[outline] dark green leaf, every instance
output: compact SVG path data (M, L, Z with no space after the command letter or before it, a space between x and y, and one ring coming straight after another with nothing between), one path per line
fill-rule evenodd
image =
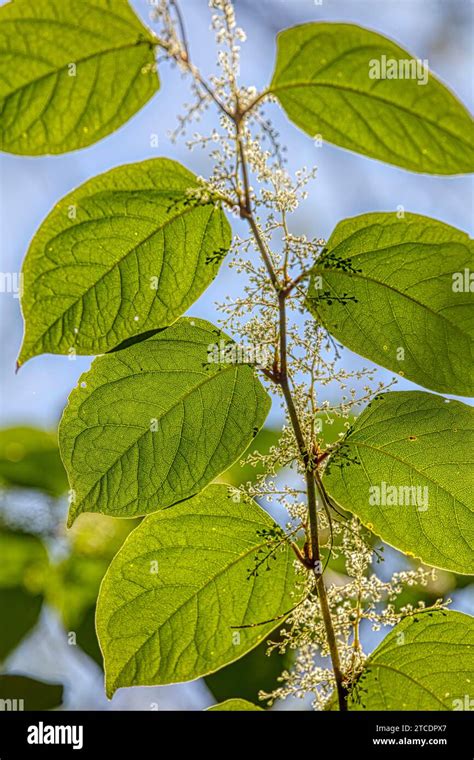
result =
M5 485L39 489L58 497L67 490L67 477L60 458L56 435L51 433L33 428L23 427L0 430L0 479Z
M19 644L21 640L37 623L43 603L43 590L45 574L48 567L48 558L45 548L40 539L31 535L0 528L0 661L4 660L11 651Z
M19 645L21 641L37 624L43 604L43 594L33 594L20 586L8 588L0 588L0 664Z
M63 698L63 686L59 684L41 682L37 680L20 675L10 674L6 675L0 675L0 702L3 706L0 709L9 710L13 709L18 710L32 711L41 710L49 710L60 706Z

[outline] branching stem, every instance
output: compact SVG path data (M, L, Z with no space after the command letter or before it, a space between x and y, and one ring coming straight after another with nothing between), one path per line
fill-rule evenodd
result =
M340 711L347 711L347 694L344 683L336 637L323 576L319 536L317 491L325 506L329 504L317 469L318 460L312 450L308 448L292 394L288 369L286 301L292 291L310 273L304 272L290 283L285 280L281 282L274 267L270 250L253 211L248 164L246 156L244 135L245 119L269 93L265 91L256 96L245 108L241 108L236 86L234 86L235 106L233 111L224 104L191 61L184 25L177 0L171 1L177 15L181 38L181 50L173 50L166 41L156 38L156 44L164 49L169 56L186 68L196 82L235 125L237 172L240 166L243 187L239 191L239 210L241 218L247 221L278 299L279 317L279 363L272 371L266 370L264 375L281 387L294 433L305 475L308 510L308 523L307 548L299 559L315 575L317 591L335 678Z
M308 502L310 563L316 578L316 586L326 633L336 684L339 706L340 711L347 711L347 692L344 686L344 682L335 632L323 577L319 538L316 490L316 485L322 499L326 504L326 496L317 468L317 462L308 449L293 398L288 374L287 359L287 335L286 300L290 291L281 284L273 266L270 252L260 230L252 209L248 170L240 121L236 126L244 193L241 203L241 217L247 220L278 298L279 312L279 344L280 364L277 374L271 378L281 387L304 469Z

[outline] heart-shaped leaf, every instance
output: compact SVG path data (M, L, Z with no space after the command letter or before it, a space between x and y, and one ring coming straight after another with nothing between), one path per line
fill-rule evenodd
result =
M58 154L84 147L108 135L123 124L141 108L159 88L159 81L155 70L154 37L142 24L125 0L15 0L0 7L0 150L23 155Z
M213 485L197 496L146 518L129 536L109 567L100 590L96 620L99 639L104 656L107 694L111 696L121 686L164 684L191 680L211 672L239 658L265 638L278 623L274 618L283 617L302 598L296 584L295 557L288 543L282 539L269 539L270 531L279 530L267 513L251 500L234 501L225 485Z
M348 149L413 171L438 174L454 174L474 171L474 132L472 119L466 109L446 87L428 70L428 62L421 61L384 36L355 25L323 22L303 24L283 31L278 35L276 65L269 91L277 97L288 116L296 125L309 134Z
M81 376L77 387L71 394L61 422L59 436L61 454L69 476L73 497L70 509L69 525L81 511L100 512L117 517L132 517L146 514L171 505L200 491L234 462L245 450L264 422L270 406L270 399L251 367L243 364L214 362L214 348L221 341L232 343L226 336L206 321L195 319L181 319L169 328L126 349L97 358L88 373Z
M474 483L472 461L474 441L474 410L465 404L422 392L394 392L377 396L355 422L340 446L330 459L324 477L324 483L331 497L344 508L356 514L363 523L388 543L406 553L418 557L427 564L466 574L474 574Z

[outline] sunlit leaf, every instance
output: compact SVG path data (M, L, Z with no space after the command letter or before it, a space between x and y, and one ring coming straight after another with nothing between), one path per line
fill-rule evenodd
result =
M0 9L0 149L15 154L34 155L63 153L90 145L120 127L147 102L158 89L159 83L155 68L154 39L150 31L145 28L125 0L17 0L4 4Z
M212 281L230 244L230 229L222 210L214 204L191 201L187 193L198 186L197 177L177 162L161 158L123 166L93 178L64 198L53 210L40 227L31 244L23 265L24 289L21 303L25 322L25 333L18 364L44 352L68 354L96 354L112 350L132 337L168 326L184 313Z
M217 340L229 339L207 322L196 319L181 319L171 327L120 352L106 355L95 360L89 372L81 376L77 387L71 394L60 425L60 447L74 496L70 509L69 524L82 512L99 512L118 517L136 517L167 507L200 491L239 457L263 424L270 405L270 399L250 366L239 364L222 364L209 361L209 351Z
M208 713L210 711L258 711L262 710L262 708L254 704L243 699L230 699L221 703L214 705L207 709Z
M436 710L470 710L472 690L474 679L474 618L456 611L444 611L428 612L424 611L407 617L392 630L370 656L349 700L349 710Z
M263 640L278 623L275 619L286 614L298 600L293 552L286 542L273 551L260 532L276 529L274 522L254 501L234 502L225 485L213 485L197 496L146 518L130 535L108 569L99 595L97 617L97 630L105 661L107 694L111 696L120 686L163 684L191 680L211 672L239 658Z
M342 444L330 459L324 477L324 483L331 497L345 509L356 514L365 525L394 547L431 565L464 574L474 574L474 480L472 462L474 439L474 409L458 401L449 401L439 396L422 392L393 392L377 396L357 419Z
M323 22L305 24L287 29L278 34L276 66L269 89L278 99L290 119L308 134L351 150L413 171L438 174L456 174L474 171L474 132L472 119L463 105L418 59L382 35L355 25ZM387 76L387 63L397 76Z
M319 321L345 346L367 358L417 383L433 390L467 396L474 394L474 340L473 297L470 289L469 266L474 254L474 243L466 233L434 219L407 213L400 219L393 213L371 213L345 220L338 225L328 241L326 250L316 263L308 290L308 306Z

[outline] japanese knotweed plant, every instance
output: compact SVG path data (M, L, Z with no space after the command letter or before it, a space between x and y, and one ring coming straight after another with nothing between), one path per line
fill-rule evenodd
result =
M474 168L473 128L470 116L455 96L408 52L378 33L350 24L311 22L279 33L273 77L264 92L239 83L239 50L245 34L236 25L231 0L210 0L219 59L215 75L205 79L189 51L183 14L174 0L154 2L148 30L124 0L16 0L0 8L1 148L22 155L57 154L89 145L117 129L159 90L157 62L175 64L188 78L193 95L174 136L179 138L208 107L216 110L211 134L195 134L188 145L205 149L215 168L207 181L165 156L118 167L79 186L55 206L34 237L23 265L25 334L17 365L41 353L99 355L72 391L59 428L60 447L70 481L69 526L83 511L142 520L110 564L98 598L96 625L105 664L107 695L120 687L188 681L216 671L270 638L270 648L295 650L294 664L268 699L312 693L316 709L459 709L474 692L474 624L468 615L446 609L446 603L404 605L396 600L406 586L427 585L438 567L461 575L474 572L471 450L474 412L468 405L423 390L396 392L375 380L376 367L350 372L340 364L339 344L433 392L473 396L471 241L466 233L440 221L403 211L368 213L341 221L327 240L297 234L291 219L315 170L288 174L280 141L266 109L273 102L306 134L415 172L449 175L467 173ZM265 456L253 452L247 460L264 468L259 478L239 487L226 486L220 476L244 454L267 417L272 400L286 411L279 441ZM240 298L222 303L219 326L184 314L216 276L225 257L243 284ZM374 570L380 554L374 535L421 563L382 581ZM396 626L370 655L362 650L360 625ZM260 504L275 501L287 510L287 518L278 526ZM337 417L345 421L346 433L328 443L327 428ZM329 383L342 388L338 405L324 397ZM240 700L229 700L218 709L260 709ZM232 238L230 222L238 217L245 232ZM377 63L390 66L397 76L377 72Z

